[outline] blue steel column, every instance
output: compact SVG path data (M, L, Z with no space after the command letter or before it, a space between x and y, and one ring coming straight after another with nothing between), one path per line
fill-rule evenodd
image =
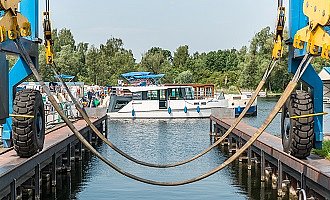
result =
M9 113L13 113L13 102L15 87L21 83L31 75L32 73L28 66L21 57L20 57L9 73ZM27 39L33 40L38 37L38 21L39 23L38 14L39 16L38 8L38 0L23 0L20 4L20 11L23 15L23 16L27 17L31 25L31 36ZM12 127L12 119L9 117L4 125L4 130L2 136L3 143L5 148L12 146L11 142L12 136L11 137ZM35 65L38 66L38 58L32 58Z
M312 66L313 65L309 65L306 71L302 77L302 79L311 89L313 99L314 103L314 113L323 113L323 83L322 81ZM303 0L290 0L289 29L289 34L291 39L293 40L295 33L300 29L307 26L308 22L308 18L303 14ZM306 55L306 50L300 50L294 49L292 45L290 45L289 50L289 60L288 65L290 73L295 73L302 59L302 56ZM323 116L318 116L314 117L315 121L314 126L314 131L315 135L314 144L316 148L322 148L323 134Z

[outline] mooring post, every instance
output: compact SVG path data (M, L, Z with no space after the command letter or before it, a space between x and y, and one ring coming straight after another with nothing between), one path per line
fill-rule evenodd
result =
M248 195L251 196L252 194L252 174L251 170L248 170Z
M82 143L79 141L76 146L77 146L76 152L77 152L76 158L78 161L82 161Z
M265 155L263 150L261 150L261 162L260 160L261 164L261 181L264 182L265 180Z
M304 173L304 172L301 173L300 184L300 189L302 189L306 190L306 177Z
M242 162L238 162L240 163L238 164L239 166L238 173L239 177L238 175L238 181L239 185L242 185L243 179L242 181L243 177L243 174L242 176L243 172L243 166Z
M70 161L73 162L74 162L76 158L75 159L76 145L71 144L71 154Z
M265 199L265 182L261 182L260 195L260 199L262 199L260 200Z
M247 154L248 158L248 170L251 170L252 168L252 159L251 161L252 153L252 149L250 146L248 149L248 156Z
M105 137L108 138L108 118L106 118L105 121Z
M66 170L67 172L71 171L71 144L69 144L67 145L66 156L67 157Z
M88 130L87 139L90 144L91 144L92 140L92 135L91 130Z
M212 119L210 117L210 123L209 126L210 130L209 134L210 132L210 137L214 136L213 135L212 124L213 126Z
M35 193L35 199L38 200L41 198L41 181L40 183L41 175L40 164L38 163L35 168L35 176L34 181L35 189L34 187Z
M283 196L283 191L282 187L283 179L283 168L282 163L279 159L278 161L278 177L277 182L278 196L281 197Z
M55 152L52 156L51 172L52 187L56 187L56 175L57 171L56 173L57 169L56 156L56 154Z
M10 197L12 200L16 200L17 198L16 183L16 179L13 179L12 183L10 185Z

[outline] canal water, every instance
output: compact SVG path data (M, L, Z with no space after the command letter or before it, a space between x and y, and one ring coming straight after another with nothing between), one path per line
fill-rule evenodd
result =
M84 161L74 165L71 173L59 176L57 188L51 192L43 192L43 199L52 199L63 200L68 199L91 200L124 200L128 199L159 200L192 200L211 199L231 200L252 199L256 200L267 199L277 199L277 190L272 190L271 183L261 184L260 179L260 169L254 165L249 172L245 163L236 162L218 173L202 181L188 185L176 187L167 187L151 186L123 177L86 151ZM153 163L171 163L189 158L203 150L210 145L209 130L209 119L191 120L115 120L109 121L109 139L121 149L138 159ZM98 151L104 155L126 171L145 178L161 181L176 181L191 178L206 172L221 164L228 156L228 152L221 148L217 148L201 158L189 164L172 169L154 169L140 166L128 161L114 152L104 144L97 147ZM258 116L244 119L247 123L257 126L261 124L276 102L276 99L259 99L258 104ZM268 130L269 133L279 134L279 118L276 118Z

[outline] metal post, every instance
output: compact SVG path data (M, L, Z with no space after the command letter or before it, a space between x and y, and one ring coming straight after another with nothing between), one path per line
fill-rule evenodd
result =
M261 181L264 182L265 180L265 155L264 151L261 150Z
M213 123L211 119L210 120L210 125L209 123L210 127L209 125L210 129L210 131L209 134L210 132L210 137L212 137L213 133L212 127Z
M88 130L87 138L88 137L87 139L90 144L92 141L92 135L91 130Z
M77 151L77 155L76 159L78 159L78 161L82 161L82 143L79 141L77 145L77 149L78 147Z
M262 199L260 200L265 199L265 182L261 182L261 186L260 195L260 199Z
M278 178L277 182L278 196L281 197L283 196L282 184L283 182L283 170L282 163L279 159L278 162Z
M41 198L41 186L40 179L41 175L40 164L37 164L35 168L35 176L34 180L35 188L35 199L38 200Z
M250 146L248 149L248 156L247 154L248 158L248 170L251 170L252 168L252 163L251 159L252 155L252 150Z
M242 162L238 162L240 163L237 165L239 165L238 174L238 181L239 185L242 185L243 179L242 181L243 177L243 174L242 176L243 172L243 166Z
M52 187L56 187L56 175L57 171L56 173L57 169L56 156L56 154L53 154L52 157L51 172Z
M10 191L11 193L10 194L11 200L16 200L17 198L16 183L16 179L14 179L10 185Z
M304 173L301 173L300 185L300 189L302 189L306 190L306 177Z
M108 138L108 122L109 124L108 118L106 118L105 123L105 137Z
M66 155L67 159L66 168L67 172L71 171L71 144L68 144L67 146Z
M251 170L248 170L248 195L251 196L252 194L252 174Z

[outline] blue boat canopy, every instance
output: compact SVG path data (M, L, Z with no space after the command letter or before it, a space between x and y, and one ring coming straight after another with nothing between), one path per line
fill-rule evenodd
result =
M70 79L71 80L75 78L75 76L68 75L62 74L61 75L55 76L53 77L58 78L59 78L59 77L63 79Z
M133 82L137 82L145 80L149 80L155 84L158 84L159 80L165 76L165 74L155 74L151 72L130 72L128 73L122 74L121 76L125 78L128 82L133 83Z
M155 79L155 78L159 79L165 76L163 75L165 74L155 74L151 72L130 72L128 73L122 74L122 78L123 77L126 79Z

